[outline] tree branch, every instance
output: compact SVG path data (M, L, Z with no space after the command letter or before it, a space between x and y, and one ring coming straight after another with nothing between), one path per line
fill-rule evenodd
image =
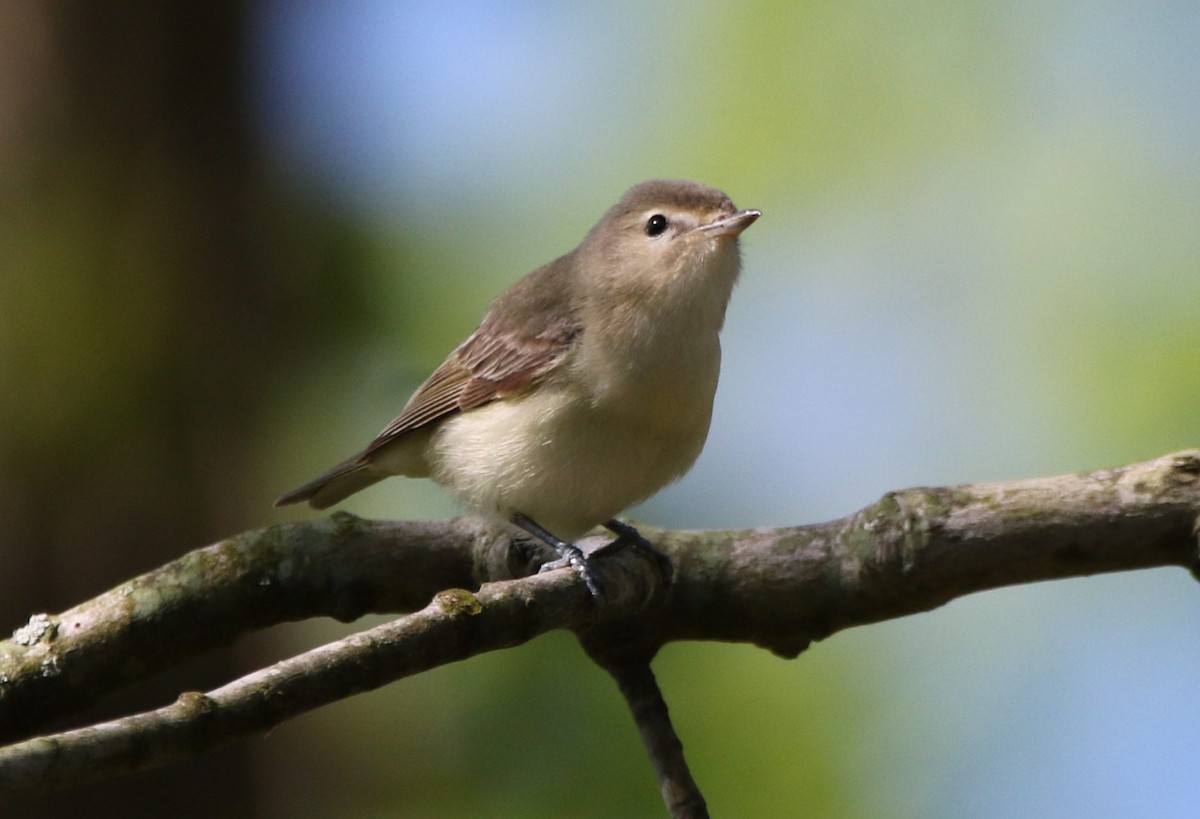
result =
M612 597L598 613L574 574L559 572L440 596L417 614L280 663L205 695L192 693L166 709L0 749L0 784L29 786L59 783L162 763L271 726L294 714L427 668L526 640L553 627L577 630L588 652L617 678L630 701L661 777L687 774L668 757L679 749L665 712L644 705L659 697L647 664L660 646L672 640L703 639L751 642L788 657L840 629L931 609L971 592L1019 583L1168 565L1196 570L1200 491L1200 450L1099 472L1011 482L895 492L847 518L811 526L724 532L644 531L675 563L675 582L663 594L655 566L631 550L597 561ZM412 611L444 589L523 576L542 559L502 529L470 518L438 523L371 523L341 513L329 519L257 530L202 549L57 616L39 615L0 646L0 729L11 738L60 717L186 657L272 623L320 615L351 619L369 611ZM676 800L703 812L703 798L684 789Z
M476 594L460 589L442 591L421 611L283 661L205 694L187 691L172 706L47 737L32 739L0 749L0 789L33 786L44 788L77 784L152 767L190 757L253 733L267 731L290 717L357 693L368 691L409 675L492 650L519 645L553 628L584 627L594 615L588 595L566 572L555 572L506 583L487 584Z
M479 585L475 576L500 575L499 567L472 564L494 552L481 527L471 523L374 523L337 513L330 518L248 532L191 553L58 615L37 615L10 640L0 643L0 741L9 740L96 702L121 687L146 678L188 657L231 642L242 634L282 622L326 615L348 622L369 612L410 611L423 607L439 589Z
M590 656L612 676L624 697L636 724L657 776L661 795L672 819L708 819L707 804L684 758L682 744L670 720L668 708L651 668L649 657L630 656L628 652L603 641L594 646L585 635L581 638Z

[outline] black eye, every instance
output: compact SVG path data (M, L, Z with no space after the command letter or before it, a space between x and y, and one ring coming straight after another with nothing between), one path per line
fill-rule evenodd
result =
M654 214L648 220L645 226L645 233L652 237L657 236L665 232L669 225L668 219L662 214Z

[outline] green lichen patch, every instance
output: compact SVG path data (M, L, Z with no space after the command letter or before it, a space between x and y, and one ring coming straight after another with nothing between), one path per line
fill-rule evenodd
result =
M483 607L474 593L464 589L447 589L435 594L434 601L448 614L455 616L462 615L473 616L482 613Z

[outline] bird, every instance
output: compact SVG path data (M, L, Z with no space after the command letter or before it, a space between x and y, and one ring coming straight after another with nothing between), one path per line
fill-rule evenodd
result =
M630 544L665 560L634 528L616 516L683 476L698 458L708 434L722 356L719 335L740 269L739 235L762 214L754 209L739 210L721 190L687 180L651 180L631 187L570 252L522 277L492 302L480 324L413 393L398 415L360 452L278 499L276 507L303 502L320 510L392 475L428 478L445 487L468 509L510 523L557 551L559 558L541 568L575 567L595 597L601 585L588 560ZM573 542L599 525L609 529L617 539L586 556Z

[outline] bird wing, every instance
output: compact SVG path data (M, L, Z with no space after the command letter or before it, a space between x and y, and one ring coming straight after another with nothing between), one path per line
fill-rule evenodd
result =
M379 434L363 454L369 455L406 433L457 412L471 409L518 392L554 369L561 363L581 330L575 316L561 317L535 330L527 325L516 329L503 329L490 317L449 356L417 389L400 413Z

